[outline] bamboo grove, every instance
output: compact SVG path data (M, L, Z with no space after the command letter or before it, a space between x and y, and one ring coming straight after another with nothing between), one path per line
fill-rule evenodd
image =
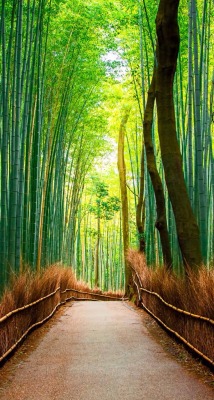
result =
M111 154L115 155L121 121L127 111L129 115L124 131L124 154L126 166L126 182L128 197L128 246L143 246L149 265L155 266L164 263L158 232L155 228L156 208L154 192L147 167L143 138L143 124L148 92L152 79L156 43L155 22L158 6L158 1L132 0L115 2L72 0L1 0L1 66L0 141L1 145L0 272L1 291L6 286L12 273L20 274L27 265L35 272L57 261L74 267L77 277L106 290L124 288L123 225L118 176L116 161L111 159ZM213 261L214 237L214 203L213 124L213 34L212 20L214 12L212 0L181 0L179 8L180 47L174 84L174 97L177 137L182 155L184 176L191 204L199 226L203 261L209 267ZM167 192L157 130L157 110L153 109L152 142L157 169L163 186L170 246L174 268L180 272L182 266L172 206Z

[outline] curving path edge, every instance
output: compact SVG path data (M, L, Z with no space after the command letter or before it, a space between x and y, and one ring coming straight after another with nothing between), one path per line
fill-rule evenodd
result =
M1 400L108 400L199 400L203 399L214 400L214 391L189 373L179 364L168 356L160 346L152 338L143 322L143 317L120 302L89 302L76 302L67 306L62 314L45 334L40 343L23 361L14 368L9 379L0 386L0 396Z

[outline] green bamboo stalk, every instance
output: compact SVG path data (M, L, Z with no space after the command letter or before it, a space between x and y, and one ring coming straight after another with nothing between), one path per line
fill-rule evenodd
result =
M193 188L194 184L193 167L194 167L193 162L193 122L192 117L193 103L192 105L193 97L193 72L192 61L193 57L192 52L192 3L190 0L189 5L189 14L188 37L188 126L187 130L188 140L188 191L192 207L194 203L194 192Z
M20 162L20 117L22 96L21 89L21 65L22 43L22 1L18 0L17 9L16 35L15 44L15 51L13 83L12 129L12 136L11 149L12 147L11 170L10 197L9 202L9 237L8 256L8 260L10 267L18 273L19 265L16 265L16 232L17 212L18 202L19 184Z
M6 281L6 273L7 251L7 224L8 212L7 208L8 194L8 148L7 143L9 132L9 125L8 94L9 78L7 74L6 53L6 43L5 20L5 4L4 0L2 0L1 21L1 31L2 53L2 110L3 114L2 123L2 132L1 155L1 224L0 226L1 240L0 275L0 290L2 290Z
M207 213L206 204L206 198L204 176L203 156L202 147L201 115L200 107L201 97L201 82L198 58L198 48L197 25L197 19L196 15L197 11L196 6L196 0L192 0L192 10L193 32L194 60L194 77L195 91L194 95L195 101L195 125L196 137L195 135L196 143L196 168L197 186L199 206L199 223L201 235L201 239L202 255L204 259L206 255L206 217Z

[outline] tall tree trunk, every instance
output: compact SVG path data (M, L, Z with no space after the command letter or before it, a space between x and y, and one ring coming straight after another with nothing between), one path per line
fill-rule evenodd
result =
M130 110L127 110L124 115L122 119L119 132L118 147L118 167L120 183L121 196L122 210L122 225L123 241L123 245L125 265L125 291L127 295L129 292L129 287L131 279L131 271L129 266L126 260L126 253L129 247L129 227L128 204L127 190L126 181L126 168L124 156L124 139L126 126L129 116Z
M97 229L97 241L96 245L95 262L95 279L94 283L95 287L99 287L99 259L100 241L100 217L98 216L97 222L98 220Z
M144 138L147 160L147 167L149 172L153 187L156 201L157 213L157 217L155 225L159 232L160 236L161 243L163 255L164 264L168 269L172 268L172 260L169 237L167 226L166 212L164 192L162 182L158 172L155 160L155 157L151 134L152 128L153 113L155 98L155 76L154 74L148 93L148 98L145 110L144 117L143 130Z
M167 187L175 218L178 238L179 243L183 259L185 265L193 269L197 270L202 261L200 245L199 231L195 217L192 210L185 183L182 167L182 159L176 135L175 115L173 97L173 84L179 47L179 30L177 18L178 12L179 0L160 0L156 21L157 40L156 55L155 96L156 96L158 120L158 130L160 142L162 160L164 168Z
M144 188L144 150L142 145L141 161L140 170L140 186L137 205L136 208L136 223L138 232L139 246L139 251L143 253L145 252L146 245L145 240L145 230L144 232L145 226L145 209Z

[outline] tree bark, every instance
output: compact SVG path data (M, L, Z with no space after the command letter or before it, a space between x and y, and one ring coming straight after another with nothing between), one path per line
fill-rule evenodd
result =
M182 167L182 160L176 133L175 114L173 98L173 84L176 67L180 39L179 34L178 19L177 21L179 0L160 0L159 7L156 19L157 45L156 49L155 86L155 94L157 106L158 122L158 129L162 159L164 168L166 183L175 218L177 233L184 264L192 269L197 270L202 262L200 246L199 229L194 215L192 210L185 183Z
M99 257L100 239L100 217L98 216L97 222L98 220L97 227L97 241L96 246L95 263L95 283L94 281L95 287L99 287Z
M140 179L140 187L137 206L136 207L136 223L138 232L139 246L139 251L143 253L145 253L146 248L145 235L144 228L145 230L145 209L144 188L144 149L142 148L141 158Z
M129 247L129 224L128 201L127 193L126 178L126 168L124 156L124 139L126 126L129 116L130 110L127 110L121 122L119 133L118 146L118 167L120 183L121 196L122 210L122 223L123 241L123 245L125 265L125 293L129 295L129 287L131 280L131 271L129 266L126 260L126 254Z
M153 114L155 98L155 75L154 73L152 80L148 93L148 97L144 115L143 131L145 147L146 151L147 163L147 167L149 172L153 187L156 201L157 213L157 217L155 225L159 232L160 236L161 243L163 255L164 264L168 270L172 268L172 260L169 237L167 226L167 222L166 213L164 192L162 182L158 172L155 160L155 157L151 134L152 128Z

